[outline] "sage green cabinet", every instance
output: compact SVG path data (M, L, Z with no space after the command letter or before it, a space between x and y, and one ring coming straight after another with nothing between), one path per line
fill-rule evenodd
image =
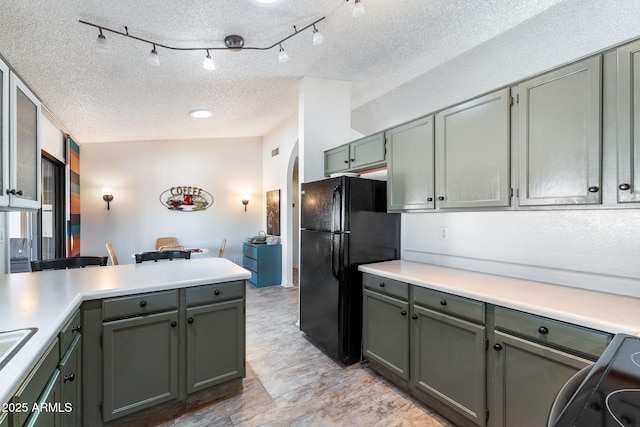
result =
M76 335L69 348L66 352L61 360L59 365L61 385L61 399L60 401L63 406L63 410L61 413L61 425L64 427L78 427L82 426L82 388L82 374L81 339L81 335Z
M415 386L453 409L479 426L485 426L486 390L486 377L485 373L486 357L485 307L484 303L424 288L413 286L411 361L411 381Z
M617 105L617 122L618 130L617 137L618 167L617 174L618 196L617 201L623 203L640 201L640 42L636 42L620 47L617 51L618 56Z
M510 90L506 88L445 110L438 113L435 120L436 137L435 150L437 206L443 208L505 207L510 205L510 107L511 101Z
M111 321L103 323L103 379L103 421L109 421L178 397L178 354L179 344L177 323L178 319L178 310L163 312Z
M33 410L24 427L57 427L62 426L61 415L64 406L61 393L61 388L60 371L56 369L51 377L37 403L38 410Z
M387 144L387 197L388 211L430 210L434 208L434 116L428 116L386 131Z
M196 391L237 378L245 377L245 341L244 304L243 300L233 300L225 302L188 308L186 312L187 319L186 348L186 370L187 394Z
M601 92L601 56L596 56L520 83L518 87L519 98L518 119L519 177L519 206L601 204L602 97Z
M384 165L386 158L384 134L380 133L365 137L344 145L325 151L324 155L325 169L325 177L335 173L350 171L357 171L376 166Z
M404 297L396 291L406 292L407 285L387 279L382 279L369 275L365 275L365 288L363 292L363 356L378 363L393 373L406 380L409 380L409 359L410 355L409 344L409 311L408 294ZM372 291L377 284L379 291Z
M4 412L5 413L0 413L0 427L9 427L9 418L8 413Z

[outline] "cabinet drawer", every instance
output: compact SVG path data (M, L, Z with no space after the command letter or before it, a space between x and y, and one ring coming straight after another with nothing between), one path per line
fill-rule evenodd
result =
M76 336L80 334L81 330L80 312L78 310L69 321L63 328L59 335L60 341L60 358L62 358L66 352Z
M252 271L257 272L258 268L258 261L255 259L244 256L243 259L243 266L248 269Z
M445 313L455 316L471 320L481 324L485 324L485 304L481 302L458 296L418 286L414 286L413 292L415 304L421 306Z
M545 343L564 348L570 351L577 352L597 358L600 356L613 337L609 334L554 320L501 307L495 307L495 325L496 329L510 332Z
M103 301L102 309L103 313L103 320L139 315L173 309L177 308L178 304L177 290L170 290L109 299Z
M235 299L242 299L244 294L244 281L238 281L234 282L223 283L200 286L186 289L186 302L187 306L199 305L225 301Z
M28 404L29 411L23 412L14 412L14 425L22 426L30 414L30 410L37 401L56 370L59 360L59 340L56 338L36 365L27 378L15 394L12 401L19 406L22 404Z
M378 276L365 273L363 276L363 282L364 288L386 295L406 301L408 301L408 284L403 282Z
M250 258L257 258L258 254L258 249L257 247L245 244L244 246L243 244L243 255Z

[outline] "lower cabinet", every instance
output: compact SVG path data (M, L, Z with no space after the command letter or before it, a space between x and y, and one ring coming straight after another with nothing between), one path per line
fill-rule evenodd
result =
M61 425L65 427L82 426L81 415L82 417L82 393L82 380L81 335L77 334L73 341L61 360L59 365L61 386L61 418Z
M107 322L103 324L103 355L104 373L103 396L103 420L109 421L178 397L178 349L177 310L166 312Z
M8 413L5 412L0 414L0 427L9 427L9 418Z

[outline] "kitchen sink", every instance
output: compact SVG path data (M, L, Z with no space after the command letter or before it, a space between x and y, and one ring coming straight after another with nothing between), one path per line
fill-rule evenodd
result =
M33 335L37 330L37 328L26 328L22 329L7 331L0 331L0 369L4 367L9 361L19 350Z

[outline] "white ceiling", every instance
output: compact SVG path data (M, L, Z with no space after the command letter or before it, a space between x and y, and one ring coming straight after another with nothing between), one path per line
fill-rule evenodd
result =
M109 0L1 0L0 5L0 53L42 100L46 106L79 143L254 136L264 135L298 110L298 81L304 76L352 81L352 107L356 108L401 84L444 63L548 9L562 0L361 0L367 14L357 19L350 16L354 0L281 0L274 6L260 6L253 0ZM158 68L146 62L146 57L151 48L149 44L106 32L110 53L98 53L95 47L98 29L77 22L83 20L120 31L127 25L129 34L170 46L181 47L223 47L225 35L238 34L244 37L246 46L268 46L285 37L323 16L325 20L316 25L326 39L322 45L312 46L312 30L304 31L282 44L289 56L289 62L279 64L277 47L267 51L211 51L217 70L209 71L201 67L205 54L201 51L175 51L158 48L161 63ZM208 108L214 112L213 118L197 120L187 116L195 108Z

